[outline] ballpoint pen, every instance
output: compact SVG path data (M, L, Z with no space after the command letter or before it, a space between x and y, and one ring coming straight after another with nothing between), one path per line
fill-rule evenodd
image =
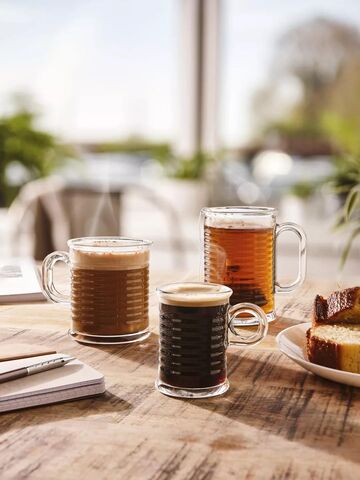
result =
M64 356L33 364L28 366L10 370L5 372L0 373L0 383L24 377L38 373L61 367L65 365L76 358L69 356Z

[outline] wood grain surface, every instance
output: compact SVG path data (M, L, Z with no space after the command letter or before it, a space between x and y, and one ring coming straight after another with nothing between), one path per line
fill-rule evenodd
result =
M102 397L0 414L0 479L139 479L143 480L278 479L360 479L360 390L314 377L277 351L274 338L278 332L290 325L309 320L312 301L315 293L326 294L337 285L324 282L317 284L308 282L293 295L277 298L279 319L271 325L269 335L263 343L250 349L231 347L228 351L228 368L231 387L225 396L206 400L179 400L166 397L155 391L154 382L157 372L158 331L157 301L151 288L151 337L142 343L118 347L89 347L75 343L67 334L70 316L68 308L48 303L6 306L0 307L0 344L22 343L42 345L77 357L105 374L107 391ZM152 286L167 280L177 280L174 274L152 274Z

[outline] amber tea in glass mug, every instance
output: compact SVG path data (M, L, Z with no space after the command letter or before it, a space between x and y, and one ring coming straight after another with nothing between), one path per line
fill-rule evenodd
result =
M275 309L274 292L289 292L301 285L305 277L306 261L306 237L302 228L293 223L276 224L277 212L274 208L238 206L240 207L218 207L202 209L201 214L204 280L208 282L222 283L234 290L229 303L250 302L262 307L270 322L275 319ZM298 275L294 282L285 286L279 284L276 280L275 264L276 248L276 239L283 231L291 231L297 235L299 242L299 262Z
M52 302L71 304L71 326L70 335L78 341L85 343L108 344L126 343L144 340L149 334L148 325L149 253L151 242L147 240L140 240L122 237L86 237L68 240L69 252L53 252L44 259L42 270L42 283L44 292ZM53 267L58 261L62 261L69 265L71 273L71 292L70 297L60 293L56 288L53 282Z

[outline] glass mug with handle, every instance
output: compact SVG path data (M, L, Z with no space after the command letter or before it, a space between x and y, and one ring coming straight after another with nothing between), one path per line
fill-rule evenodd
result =
M306 236L304 230L298 225L290 222L277 224L277 210L273 208L261 207L234 206L228 207L202 208L200 215L203 251L203 270L205 282L212 282L224 284L234 291L229 303L250 302L262 307L269 321L276 319L274 294L278 292L291 292L303 283L306 271ZM298 239L298 273L296 279L288 285L281 285L276 279L275 265L276 247L276 241L280 234L285 231L294 232Z
M149 336L148 300L149 290L149 252L152 242L147 240L141 240L122 237L86 237L68 240L69 252L56 251L48 255L44 260L42 267L42 283L43 291L52 302L71 304L71 324L70 335L76 340L82 343L97 344L108 344L129 343L143 340ZM70 297L59 292L53 282L53 268L58 261L65 262L71 269L71 292Z
M183 282L167 284L157 289L160 305L160 332L159 367L156 388L162 393L173 397L186 398L203 398L216 396L225 393L229 387L227 376L226 350L229 345L233 345L245 347L253 345L259 342L266 336L268 327L267 317L261 308L249 303L242 303L230 307L228 302L233 290L223 285L198 282ZM258 331L249 333L245 336L235 328L235 318L243 314L255 317ZM233 339L229 339L228 330L234 335Z

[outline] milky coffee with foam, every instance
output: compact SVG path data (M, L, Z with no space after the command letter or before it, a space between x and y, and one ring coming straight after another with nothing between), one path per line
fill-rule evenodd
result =
M84 251L72 249L70 253L72 284L71 292L72 316L72 328L78 335L109 336L121 336L140 332L148 329L148 294L149 272L149 251L120 251L112 250L111 246L106 250Z
M70 333L77 341L89 343L123 343L139 341L149 336L148 325L149 257L151 241L139 240L122 237L85 237L68 240L69 252L53 252L44 259L42 270L42 283L45 294L54 302L69 303L71 307L72 319ZM53 282L53 266L60 260L68 264L71 271L71 290L70 298L58 291Z

